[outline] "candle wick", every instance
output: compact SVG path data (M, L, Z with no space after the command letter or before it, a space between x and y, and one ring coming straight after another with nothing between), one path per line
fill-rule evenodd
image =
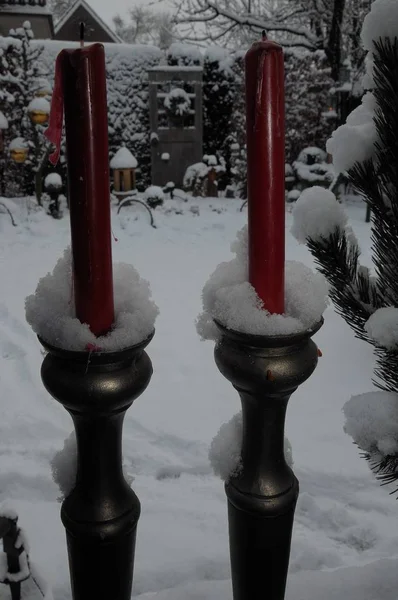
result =
M85 26L83 22L81 22L80 25L80 47L83 48L84 46L85 27Z
M267 39L267 34L265 30L263 30L262 33L262 41L266 41Z

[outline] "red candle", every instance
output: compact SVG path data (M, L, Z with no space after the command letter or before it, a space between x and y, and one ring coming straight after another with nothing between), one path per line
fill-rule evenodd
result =
M249 279L263 303L265 309L272 313L282 314L284 310L285 217L285 138L284 63L282 47L271 41L265 39L252 45L245 58L246 89L247 133L249 260Z
M97 336L108 333L114 321L114 308L111 240L108 134L105 62L104 47L99 43L73 50L64 50L58 55L52 112L47 137L59 147L62 128L62 104L64 104L68 178L68 189L71 229L74 283L74 297L77 319L88 324L92 332ZM57 152L53 158L57 160Z

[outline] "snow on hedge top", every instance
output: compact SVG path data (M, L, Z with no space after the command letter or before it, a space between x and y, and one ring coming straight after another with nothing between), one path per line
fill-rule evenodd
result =
M347 223L347 216L343 208L336 198L334 194L330 191L318 186L314 186L304 191L299 198L296 203L293 210L293 224L291 230L292 235L301 243L305 243L309 238L315 241L320 241L324 238L327 238L337 230L344 230Z
M3 130L8 129L8 121L3 113L0 110L0 130Z
M365 324L364 328L370 337L378 346L386 348L390 350L397 350L398 346L398 308L392 307L383 307L374 312Z
M351 435L357 445L365 452L379 453L384 457L398 453L398 393L379 391L353 396L345 405L343 409L346 419L344 430L347 434Z
M171 44L167 51L167 55L172 57L179 58L186 58L193 62L197 62L201 63L203 59L202 55L198 47L189 44L178 42L176 42Z
M393 39L398 36L398 4L397 0L376 0L371 4L371 9L364 20L361 36L364 48L369 51L373 51L373 41L377 41L381 38L389 38Z
M354 166L355 162L361 162L372 157L375 150L375 143L377 140L377 133L373 118L376 105L376 99L372 93L368 92L363 96L361 105L356 108L348 117L346 123L334 131L326 146L328 151L333 157L333 163L337 172L342 172L347 170Z
M50 104L46 98L42 97L34 97L36 98L32 99L27 108L28 112L42 112L46 114L50 114Z
M158 312L158 308L151 299L151 294L148 282L142 278L132 265L120 263L114 265L114 284L115 322L112 330L106 335L97 338L90 330L87 324L83 324L76 318L72 285L72 256L69 248L56 264L54 270L39 281L35 294L27 297L25 302L26 318L34 331L50 344L67 350L84 351L92 345L104 351L115 351L138 344L151 334Z
M113 157L110 162L111 169L133 169L137 168L138 164L136 159L132 153L125 147L121 147L116 153Z
M236 256L232 261L220 263L204 287L202 296L204 309L197 321L197 330L202 339L217 339L219 334L213 320L217 320L229 329L255 335L284 335L301 332L310 328L319 321L327 305L328 287L324 278L299 262L287 261L285 265L285 315L271 314L265 310L256 292L248 280L248 239L247 226L238 233L238 237L231 247Z

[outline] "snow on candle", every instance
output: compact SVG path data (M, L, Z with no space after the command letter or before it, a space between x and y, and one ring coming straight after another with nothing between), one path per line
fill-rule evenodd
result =
M249 251L249 279L268 312L284 314L284 292L285 234L285 148L284 63L282 46L266 39L264 32L263 40L254 44L245 56L247 136Z
M65 122L68 174L68 185L73 261L74 297L77 318L88 325L94 335L99 336L110 330L114 321L114 305L112 279L112 268L108 136L105 63L104 47L99 43L73 50L62 50L57 59L53 102L49 128L46 133L49 140L55 143L57 149L52 158L52 163L58 159L62 130L63 108L65 108Z

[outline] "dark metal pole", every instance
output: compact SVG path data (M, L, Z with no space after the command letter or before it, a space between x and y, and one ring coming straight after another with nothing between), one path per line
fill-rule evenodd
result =
M48 353L43 363L41 373L44 384L49 393L65 407L72 417L76 432L78 454L76 483L74 488L62 505L61 518L66 529L73 600L85 600L92 598L98 600L130 600L132 586L137 522L140 514L140 502L125 480L122 471L122 426L125 413L132 403L146 389L152 374L152 363L144 350L151 338L140 344L121 351L109 353L95 352L72 352L53 347L40 340Z
M284 435L285 413L290 396L314 371L318 358L318 349L310 337L320 328L321 323L311 331L288 336L272 337L249 335L228 330L217 323L222 332L222 336L215 349L215 360L220 371L236 388L241 397L243 419L242 468L225 486L228 502L230 549L233 591L234 600L284 600L289 560L294 513L299 491L298 481L284 459Z

